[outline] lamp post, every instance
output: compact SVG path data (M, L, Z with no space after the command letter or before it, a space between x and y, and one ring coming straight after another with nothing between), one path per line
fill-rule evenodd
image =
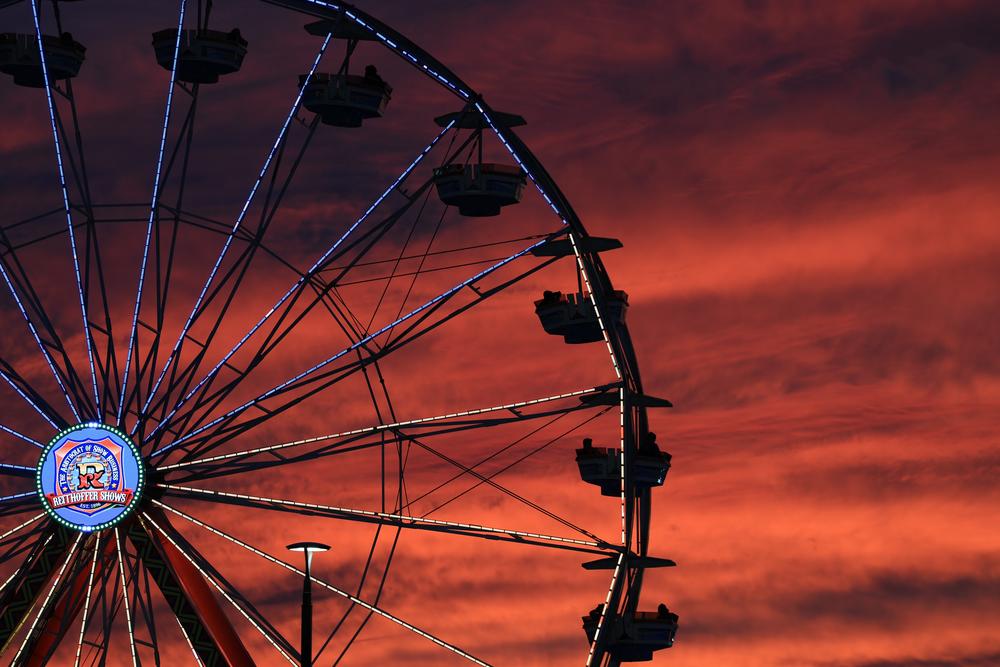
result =
M312 667L312 613L311 590L311 562L313 553L328 551L331 546L315 542L298 542L286 546L289 551L305 552L305 573L302 596L301 619L301 667Z

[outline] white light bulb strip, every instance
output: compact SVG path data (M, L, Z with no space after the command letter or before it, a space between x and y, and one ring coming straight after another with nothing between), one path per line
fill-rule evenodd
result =
M74 663L74 667L79 667L81 659L82 650L88 618L96 566L97 561L101 545L101 538L99 534L95 539L94 551L88 578L87 588L85 602L82 612L82 616L75 659Z
M78 545L83 536L79 533L67 553L66 558L57 573L29 627L27 632L24 637L20 646L11 663L13 665L20 664L19 661L22 654L30 641L33 637L37 624L47 608L54 591L58 586L67 567L73 559Z
M348 508L289 500L211 490L168 484L159 484L158 488L169 489L210 496L222 497L282 505L299 508L326 511L409 523L465 529L497 534L502 534L519 537L598 548L602 546L600 542L561 537L538 533L499 528L476 524L463 523L375 511Z
M151 525L181 553L188 561L252 626L292 665L299 665L298 661L291 656L279 645L275 641L210 575L196 563L186 551L163 529L145 512L141 514L143 519Z
M347 592L313 576L309 576L311 581L349 600L353 603L385 618L482 667L490 667L489 664L417 627ZM169 506L155 499L151 499L153 503L187 520L192 523L253 553L278 566L304 577L306 573L300 569L252 546L185 513Z
M183 468L218 461L264 453L351 436L371 434L394 429L449 419L478 415L491 412L509 410L598 392L600 389L595 387L551 396L484 408L473 409L430 417L420 418L317 436L210 457L158 467L160 471Z

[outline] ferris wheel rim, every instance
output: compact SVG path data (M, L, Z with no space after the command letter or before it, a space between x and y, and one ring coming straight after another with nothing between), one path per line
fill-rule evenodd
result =
M626 325L622 325L623 331L605 326L602 320L608 310L607 297L611 290L611 284L598 254L579 248L579 241L588 237L582 223L552 178L537 159L511 129L494 122L494 112L479 95L426 52L416 46L417 57L402 45L413 43L376 19L344 3L329 3L318 0L263 0L269 4L278 5L315 15L330 17L329 11L346 16L376 37L389 49L432 79L443 85L477 111L518 163L528 174L545 200L567 228L578 267L590 287L589 295L598 316L606 345L621 386L618 390L623 424L629 409L638 411L640 422L645 420L645 408L642 404L630 405L632 396L641 396L642 391L638 368ZM632 523L625 520L625 506L634 504L634 498L626 498L623 475L622 503L623 507L623 550L619 551L618 562L613 574L608 597L610 602L616 586L621 590L621 576L627 567L625 561L632 542ZM623 469L629 448L623 425L622 448ZM599 639L595 636L588 659L589 666ZM97 395L97 379L92 370L96 404L101 402ZM648 512L641 519L648 531ZM68 235L74 239L72 223ZM429 58L430 65L420 60ZM183 21L183 5L182 1L181 25ZM86 313L84 309L84 322L86 327ZM36 0L30 0L34 8Z

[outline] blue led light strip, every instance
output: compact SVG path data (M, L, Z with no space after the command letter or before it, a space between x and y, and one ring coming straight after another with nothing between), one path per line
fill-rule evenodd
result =
M290 110L252 187L215 263L177 340L143 406L140 415L131 431L134 434L173 361L176 357L184 339L193 323L204 298L210 287L228 251L237 231L241 225L258 190L270 167L273 160L284 140L288 130L298 111L305 91L321 60L333 36L329 34L324 40L302 84Z
M449 297L509 263L523 256L547 241L543 239L502 260L433 298L410 312L323 361L318 363L288 380L234 409L196 429L185 436L155 451L153 455L161 454L201 433L224 420L237 415L331 363L427 309Z
M0 424L0 430L16 437L28 443L39 447L44 448L43 444L21 433L2 424ZM6 468L17 469L31 470L31 468L26 468L22 466L15 466L8 464L4 464L0 463L0 469Z
M183 397L148 435L150 437L166 426L179 409L207 382L213 379L221 369L265 323L304 283L318 272L324 263L333 253L408 176L453 126L455 121L452 121L432 140L396 179L341 236L263 316L236 344L201 381Z
M33 492L24 492L22 493L8 495L0 497L0 502L5 502L11 500L27 497L36 494Z
M160 182L170 119L171 115L173 94L175 85L180 46L182 39L186 0L181 0L175 44L158 153L155 168L151 202L140 269L133 315L127 351L127 355L117 412L117 420L120 425L123 418L124 406L132 360L133 348L136 343L137 328L150 244L154 223L157 218L160 194Z
M75 417L79 420L80 416L55 366L54 361L42 342L39 335L24 306L2 262L0 262L0 271L29 329L62 393ZM53 427L57 426L48 415L18 387L6 373L0 370L0 376Z
M343 13L355 23L366 30L377 39L438 82L442 84L464 99L468 99L472 97L471 93L423 62L415 55L378 30L375 26L371 25L361 17L344 6L321 0L304 0L310 4Z
M542 197L564 225L569 225L566 215L547 192L517 152L510 144L477 97L473 97L469 91L465 90L461 81L451 81L412 53L382 33L373 25L350 10L322 0L304 0L311 4L343 12L347 17L366 30L392 50L453 91L463 99L474 101L474 106L519 166L531 180ZM610 338L590 283L590 278L584 266L581 254L572 232L570 238L580 271L586 284L587 292L595 313L616 374L620 379L622 375L616 352L612 349Z
M531 180L542 197L564 225L570 225L565 213L554 201L514 148L509 143L494 120L489 115L481 102L481 97L472 94L459 79L452 81L382 32L356 13L342 6L322 0L303 0L309 4L341 12L393 51L465 100L471 101L497 137L520 167ZM581 253L571 232L570 238L580 271L586 284L589 298L592 304L616 373L620 379L622 374L616 353L612 348L611 342L590 283L590 277L584 266Z
M83 328L91 375L95 411L99 410L100 402L92 342L77 250L71 210L62 157L61 146L55 116L55 109L51 86L49 79L43 39L40 24L37 0L30 0L45 89L50 123L53 136L61 191L70 242L82 320Z
M0 463L0 470L14 470L28 472L34 472L35 468L33 467L12 464L4 463Z

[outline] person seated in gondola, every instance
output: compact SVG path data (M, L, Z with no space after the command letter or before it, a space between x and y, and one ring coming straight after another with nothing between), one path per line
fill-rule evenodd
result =
M599 618L601 615L604 607L604 603L600 603L593 609L589 612L588 616L595 619Z
M243 39L240 30L237 28L232 29L227 35L235 41L242 41Z
M542 305L545 306L554 305L560 303L562 299L562 293L558 291L545 290L543 293Z
M676 625L680 617L675 613L671 612L667 606L663 603L660 603L657 608L657 618L670 621L672 624Z
M588 452L594 452L593 442L592 438L583 438L583 449Z
M385 82L378 73L376 66L370 64L365 66L364 78L367 82L375 84L379 86L384 86Z
M652 432L648 432L643 439L640 448L640 453L644 455L653 457L661 455L661 451L656 441L657 435Z

